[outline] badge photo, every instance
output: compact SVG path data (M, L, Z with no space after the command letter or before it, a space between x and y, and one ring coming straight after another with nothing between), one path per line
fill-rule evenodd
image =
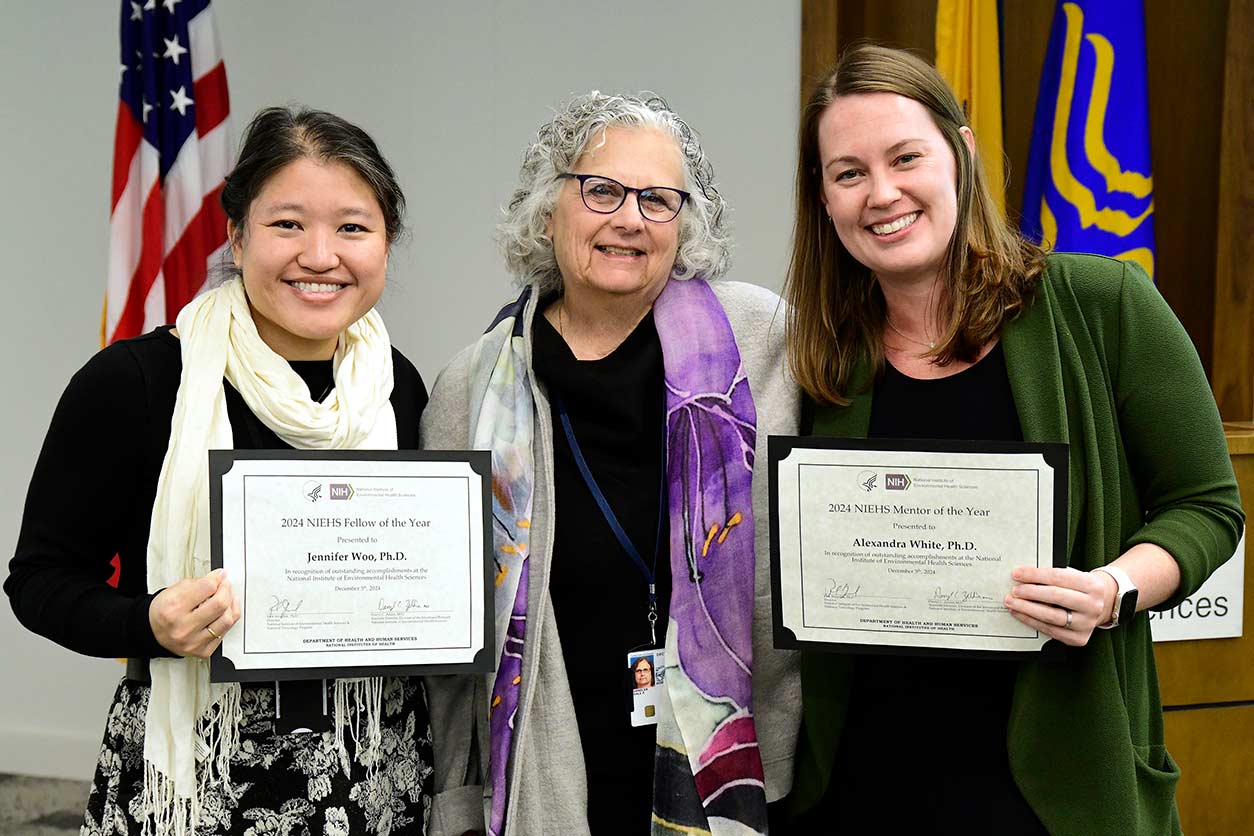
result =
M664 649L649 649L628 653L627 664L630 675L631 687L631 723L633 727L658 724L659 703L665 679Z

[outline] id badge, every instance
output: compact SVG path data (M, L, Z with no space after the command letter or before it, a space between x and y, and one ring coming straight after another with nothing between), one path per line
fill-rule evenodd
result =
M634 651L627 653L627 664L630 683L630 720L633 727L656 725L658 721L659 705L665 680L664 648Z

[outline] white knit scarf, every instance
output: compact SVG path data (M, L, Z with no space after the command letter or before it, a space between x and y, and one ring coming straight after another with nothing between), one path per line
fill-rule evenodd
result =
M390 401L394 373L389 337L379 314L372 310L342 333L333 360L334 393L325 403L314 402L304 381L258 336L241 279L235 278L193 300L178 315L176 325L181 344L182 368L167 451L158 480L147 551L147 588L155 591L210 572L208 450L234 447L222 379L237 388L251 412L279 437L296 449L397 449L396 420ZM201 815L201 797L212 781L229 786L229 762L238 745L241 686L210 683L207 660L188 658L151 660L151 690L145 722L144 754L145 778L140 816L145 834L185 836L194 832ZM378 747L381 682L377 679L336 681L336 738L346 770L348 766L343 734L352 713L367 726L362 748Z

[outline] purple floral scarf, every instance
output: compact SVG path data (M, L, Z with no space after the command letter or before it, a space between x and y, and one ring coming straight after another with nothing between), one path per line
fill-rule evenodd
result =
M720 303L706 281L670 281L654 303L654 317L664 356L672 589L666 645L666 687L657 734L653 823L654 834L729 834L766 833L766 805L763 774L752 711L752 621L754 605L754 526L751 489L756 435L755 409L732 330ZM494 529L497 561L496 604L499 663L490 704L492 802L487 830L495 836L505 833L508 765L521 685L527 614L527 563L534 474L532 447L535 413L524 349L523 314L530 290L502 312L482 339L473 366L489 380L471 408L471 435L475 448L491 447L493 455Z

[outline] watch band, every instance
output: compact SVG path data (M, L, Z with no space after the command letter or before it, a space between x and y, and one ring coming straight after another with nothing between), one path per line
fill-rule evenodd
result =
M1097 625L1101 629L1111 629L1119 625L1124 596L1130 592L1137 593L1137 587L1128 574L1122 568L1111 565L1096 568L1092 571L1105 573L1115 580L1117 588L1112 612L1108 621Z

